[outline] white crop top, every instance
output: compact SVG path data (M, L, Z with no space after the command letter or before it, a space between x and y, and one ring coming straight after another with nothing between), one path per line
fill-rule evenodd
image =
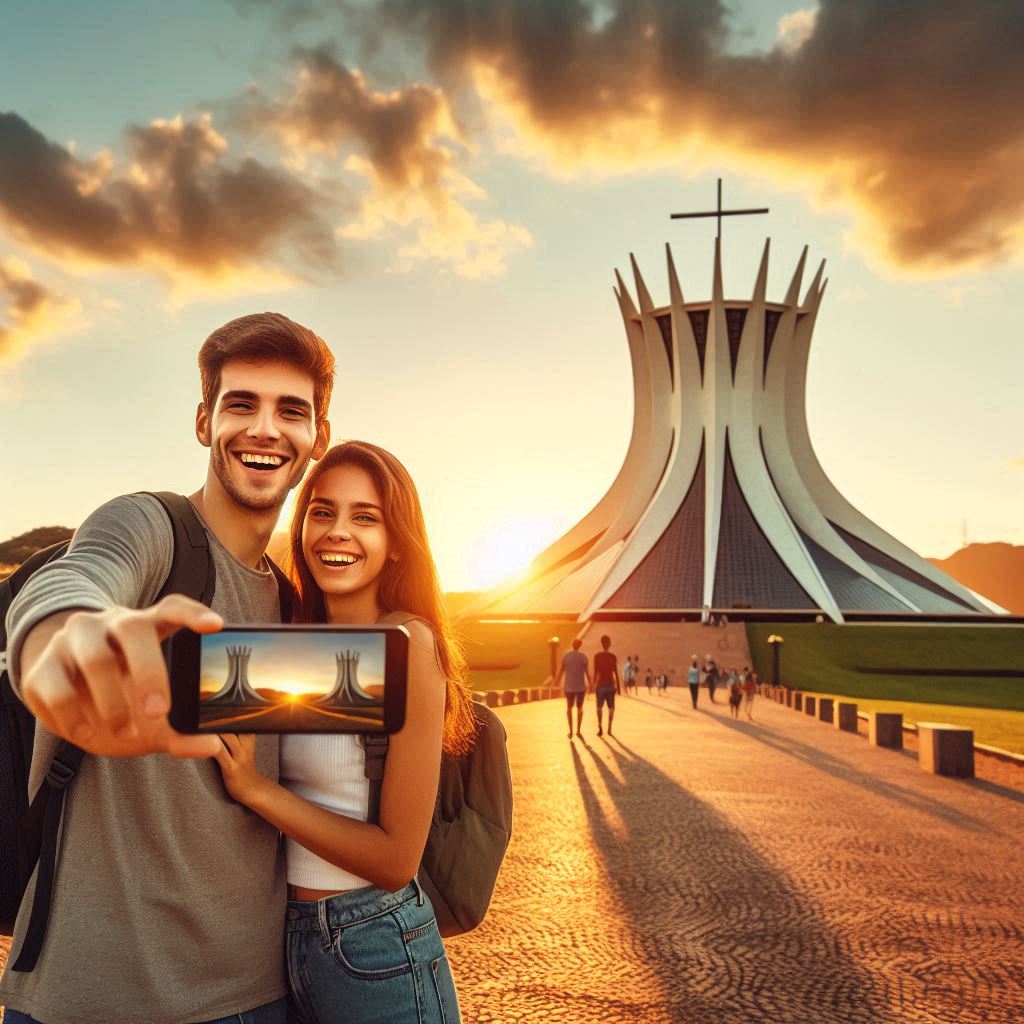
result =
M367 821L369 784L365 776L365 753L355 734L282 734L280 742L280 783L287 789L327 810L362 821ZM363 887L372 883L319 857L286 835L287 879L290 884L309 888L342 890Z

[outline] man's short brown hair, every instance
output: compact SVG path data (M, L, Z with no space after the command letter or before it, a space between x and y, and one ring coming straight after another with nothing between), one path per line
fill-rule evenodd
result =
M311 330L278 313L266 312L243 316L227 323L210 334L199 351L198 361L200 370L203 402L211 413L216 400L223 366L232 359L256 363L279 361L286 362L308 373L313 380L315 417L317 425L326 418L333 386L335 358L325 342Z

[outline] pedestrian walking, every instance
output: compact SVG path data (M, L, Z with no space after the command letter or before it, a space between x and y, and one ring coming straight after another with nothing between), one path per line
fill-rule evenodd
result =
M706 655L706 683L711 703L716 703L714 694L719 681L719 671L715 662L710 655Z
M738 719L740 705L742 698L742 691L738 676L734 671L730 676L728 701L732 717Z
M577 638L572 641L572 650L563 655L562 664L555 681L556 689L564 676L565 681L563 690L566 700L566 711L568 726L568 738L573 739L572 711L575 705L576 710L576 735L581 737L581 726L585 697L590 684L587 656L580 650L582 643L581 639Z
M652 692L652 685L654 681L652 670L649 667L646 672L645 679L645 684L649 694Z
M639 656L634 654L633 659L634 669L632 677L632 686L633 694L636 695L638 688L638 680L640 671L639 662Z
M687 677L693 708L697 709L700 678L700 670L698 666L697 656L693 655L690 666L688 670Z
M598 736L603 735L603 707L608 705L608 734L612 736L612 726L614 715L616 693L621 693L621 686L616 655L610 651L611 638L604 634L600 639L602 650L594 655L593 663L594 673L594 688L597 699Z
M742 689L744 696L744 711L746 720L753 721L752 714L752 710L755 696L758 688L757 686L756 673L752 673L745 667L742 684Z
M627 662L623 672L623 681L626 693L628 696L633 680L635 671L631 656L627 656Z
M664 671L657 676L657 687L659 696L664 696L668 683L668 678Z

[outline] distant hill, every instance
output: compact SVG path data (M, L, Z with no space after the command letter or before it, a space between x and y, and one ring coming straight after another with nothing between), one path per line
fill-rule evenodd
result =
M1001 542L970 544L944 559L928 559L959 582L1013 613L1024 616L1024 547Z
M0 543L0 579L4 578L12 572L24 561L37 551L56 543L69 539L73 534L73 529L59 526L37 528Z

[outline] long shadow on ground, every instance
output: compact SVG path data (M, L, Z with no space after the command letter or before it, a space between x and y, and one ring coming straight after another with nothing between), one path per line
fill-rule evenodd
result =
M713 715L702 707L684 712L651 702L653 706L670 715L686 719L698 714L717 725L741 733L779 752L797 759L810 767L842 780L876 796L901 803L909 809L921 812L955 826L978 832L993 832L991 825L962 812L946 803L916 791L882 779L877 775L863 772L850 763L816 746L801 742L788 734L759 723Z
M886 981L858 965L843 936L830 928L819 908L751 846L742 831L647 760L615 740L607 744L618 770L614 770L586 743L584 756L573 746L573 762L593 841L608 866L609 897L631 920L630 943L649 968L668 1021L699 1024L868 1024L892 1019ZM596 771L623 827L609 821L591 779Z

